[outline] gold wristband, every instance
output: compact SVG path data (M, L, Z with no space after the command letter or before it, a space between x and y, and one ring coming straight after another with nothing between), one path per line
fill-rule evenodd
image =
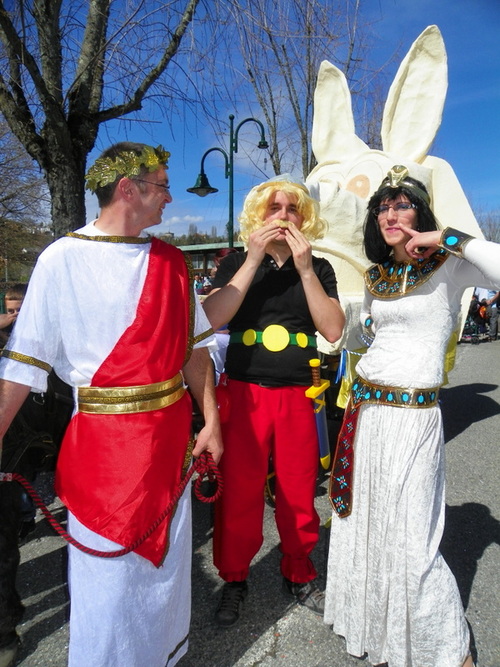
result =
M439 247L444 249L453 254L459 257L463 257L463 250L469 241L475 238L459 230L448 227L443 230L439 244Z

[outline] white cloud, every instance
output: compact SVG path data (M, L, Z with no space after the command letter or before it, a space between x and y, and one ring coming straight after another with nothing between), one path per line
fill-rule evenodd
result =
M204 221L204 216L198 216L186 215L184 216L174 216L167 218L162 221L162 224L175 224L173 225L181 224L200 223Z

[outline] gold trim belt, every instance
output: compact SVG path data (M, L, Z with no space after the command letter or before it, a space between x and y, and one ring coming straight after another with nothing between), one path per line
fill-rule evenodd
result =
M268 326L262 331L257 331L253 329L248 329L243 332L231 332L230 337L230 343L242 343L247 346L251 346L258 343L262 344L268 351L277 352L284 350L289 345L294 345L302 348L311 347L316 348L316 338L301 332L297 333L289 333L285 327L281 325L272 324Z
M83 413L98 414L122 414L146 412L161 409L178 401L186 393L181 373L177 373L174 377L167 381L145 385L126 387L78 387L78 410Z
M334 461L329 486L329 498L335 512L342 518L349 516L352 509L352 484L354 460L353 446L360 406L364 403L380 404L413 409L434 407L438 401L439 387L427 389L406 389L373 384L359 377L354 378L349 402L346 408L342 425L338 438Z

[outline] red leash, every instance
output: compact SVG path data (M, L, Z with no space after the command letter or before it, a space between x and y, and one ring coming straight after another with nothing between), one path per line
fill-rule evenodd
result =
M7 482L16 481L23 486L54 530L70 544L80 550L91 555L104 558L116 558L127 554L133 551L141 544L155 531L171 512L181 497L188 483L195 472L199 475L194 483L194 491L196 496L201 502L208 503L215 502L221 495L223 488L223 480L218 468L209 452L203 452L193 463L177 489L175 494L168 506L161 515L150 527L145 534L132 545L115 551L100 551L87 547L76 540L69 535L48 509L39 495L27 480L18 473L0 473L0 482ZM217 488L215 493L208 497L202 494L201 487L205 474L210 482L217 481Z

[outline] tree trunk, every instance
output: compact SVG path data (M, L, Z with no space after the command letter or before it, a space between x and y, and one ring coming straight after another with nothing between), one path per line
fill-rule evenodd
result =
M177 54L183 37L191 23L199 0L179 0L175 2L156 3L153 9L146 3L138 3L131 13L125 5L107 0L91 0L87 3L74 3L70 0L35 0L29 11L22 0L11 1L7 12L4 0L0 0L0 110L13 133L31 156L40 166L46 178L51 198L52 229L56 238L85 224L85 199L84 180L86 157L93 147L101 123L141 110L147 95L158 87L172 58ZM86 12L85 31L81 30L83 13ZM75 78L70 81L71 71Z
M58 238L68 232L83 226L86 221L84 181L85 163L83 158L81 165L69 160L62 154L60 157L50 170L46 170L45 173L51 197L51 225L54 238Z

